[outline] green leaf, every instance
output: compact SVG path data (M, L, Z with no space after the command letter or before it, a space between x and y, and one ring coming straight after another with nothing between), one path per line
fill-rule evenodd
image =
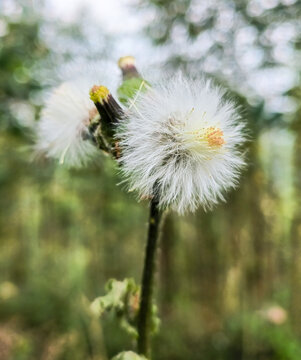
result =
M121 311L124 309L125 303L128 293L136 291L137 287L133 279L126 279L122 281L118 281L115 279L110 279L106 285L106 290L107 294L103 296L97 298L92 302L91 307L92 312L100 317L104 311L113 309L117 311Z
M117 91L118 97L120 101L121 102L126 105L128 105L130 99L134 99L137 93L142 92L144 92L149 86L149 84L142 78L138 77L134 77L129 79L123 81L123 82L120 86Z
M114 279L110 279L106 285L106 295L96 298L90 306L92 313L97 316L101 316L105 311L111 311L115 315L119 322L120 327L128 333L132 338L137 338L138 335L136 327L137 316L139 308L140 296L140 288L133 279L126 279L122 281L118 281Z
M140 288L133 279L125 279L122 281L118 281L115 279L110 279L106 285L106 295L97 298L91 303L90 308L93 314L97 316L102 316L104 312L112 312L116 317L119 322L120 327L133 338L137 338L138 334L137 329L137 318L139 309L140 297ZM157 306L153 303L151 311L151 331L153 334L157 332L160 324L158 316Z

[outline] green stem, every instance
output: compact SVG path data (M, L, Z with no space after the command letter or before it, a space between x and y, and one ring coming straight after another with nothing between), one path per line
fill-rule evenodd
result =
M140 305L138 317L138 353L150 358L151 346L150 342L151 338L151 320L152 312L153 290L154 276L156 265L156 252L159 234L160 221L162 217L162 213L159 209L157 200L152 199L150 205L149 225L148 232L148 236L146 248L142 282L142 287Z

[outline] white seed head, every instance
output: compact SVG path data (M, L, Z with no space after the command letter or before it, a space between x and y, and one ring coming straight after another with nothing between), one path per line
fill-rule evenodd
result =
M99 152L89 139L89 134L88 129L89 121L98 115L96 108L89 94L90 90L95 84L100 85L105 84L112 91L117 87L118 71L114 71L116 65L106 61L94 62L88 62L77 61L65 65L62 69L58 70L58 78L61 84L53 89L48 96L37 129L37 139L36 150L40 153L44 153L48 157L54 158L69 167L79 167L84 165L97 156Z
M89 89L80 82L66 82L62 84L51 93L42 112L42 116L38 125L37 133L38 139L36 149L40 152L45 153L47 157L56 158L61 164L63 163L71 167L78 167L88 162L96 152L96 148L88 138L89 137L88 130L89 120L98 114L94 104L89 98Z
M213 84L210 80L186 78L179 73L172 77L161 81L156 84L145 93L140 93L136 101L132 103L123 123L117 130L117 137L121 140L120 145L122 150L121 161L123 171L129 180L131 190L137 190L140 197L158 196L160 207L171 207L180 213L195 210L200 204L206 209L210 208L220 200L224 200L224 192L237 184L239 174L244 162L241 146L245 141L244 125L233 102L225 99L225 92Z

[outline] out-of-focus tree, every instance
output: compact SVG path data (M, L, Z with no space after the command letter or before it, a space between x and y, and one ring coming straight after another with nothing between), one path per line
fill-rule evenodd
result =
M37 64L37 60L43 60L47 55L49 50L39 35L40 24L37 15L31 12L28 6L22 6L12 2L10 5L18 7L18 11L15 18L6 15L5 11L1 12L1 7L5 7L5 2L0 7L0 34L1 38L0 61L0 93L1 131L7 130L20 131L23 125L31 126L37 115L38 104L40 105L38 98L42 86L37 80L34 73L34 69Z
M74 250L63 251L69 241L68 232L72 233L70 220L78 203L73 192L74 181L68 196L64 191L56 197L51 189L58 188L57 175L52 163L44 161L32 162L33 156L32 141L35 122L39 115L43 99L43 92L53 78L57 77L57 69L79 49L87 50L82 27L70 24L60 25L48 19L43 19L44 3L39 0L39 6L34 7L34 2L25 0L21 1L6 0L0 3L0 188L0 235L1 241L0 270L0 315L1 319L0 340L0 358L36 359L63 359L103 358L102 336L99 321L91 320L87 308L88 300L84 299L82 289L90 282L84 280L86 272L97 272L92 260L91 270L87 270L87 251L81 246L70 245ZM90 174L90 178L100 178L99 169L94 168ZM72 183L61 168L61 180ZM53 42L56 37L57 48L53 49ZM74 233L71 237L77 245ZM113 172L107 169L108 174Z
M301 272L301 259L300 257L301 245L300 241L301 237L301 145L300 141L301 131L301 107L300 104L297 110L291 127L295 137L294 150L294 186L295 184L294 193L295 200L294 213L294 218L292 222L291 233L291 246L292 252L291 275L291 285L294 290L291 297L291 316L294 329L301 337L301 330L300 325L297 319L301 317L301 309L300 305L301 299L301 284L300 280ZM301 100L301 87L299 86L291 89L290 94L295 97L299 104Z
M258 105L264 100L267 111L264 122L269 123L272 119L282 121L278 116L271 117L271 113L283 113L292 109L293 104L290 98L283 93L296 79L299 65L300 53L298 49L300 45L300 25L301 11L299 2L292 0L274 1L240 0L202 2L195 0L173 1L147 0L137 0L137 3L151 11L151 20L146 26L147 33L153 40L155 44L159 44L164 52L170 66L181 66L197 73L202 72L213 75L221 81L225 81L234 89L247 98L251 105Z

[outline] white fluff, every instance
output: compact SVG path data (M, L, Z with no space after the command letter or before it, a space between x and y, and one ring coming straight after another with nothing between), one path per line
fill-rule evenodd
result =
M123 124L117 130L117 136L121 141L122 156L120 160L122 165L123 171L130 181L130 190L137 190L140 197L158 195L160 207L171 207L180 213L188 211L193 211L201 204L205 209L210 208L220 200L224 200L224 192L237 184L240 171L244 164L244 160L240 147L245 140L244 125L233 102L226 100L224 91L214 85L209 80L201 79L193 80L184 76L180 73L170 78L162 80L153 86L145 93L140 93L124 120Z
M82 83L70 82L65 82L53 91L46 102L37 130L38 140L36 148L39 152L45 153L47 157L55 158L61 163L71 166L78 167L85 164L90 159L91 159L96 151L96 147L88 140L84 140L85 135L88 136L88 127L90 115L95 113L95 105L89 98L89 87Z
M66 65L60 70L58 70L60 86L54 88L47 98L37 129L37 139L36 150L40 153L44 153L48 157L55 158L62 164L72 167L79 167L84 165L100 152L97 149L90 140L87 140L88 132L89 119L98 113L94 104L90 99L89 92L93 85L104 85L109 87L110 91L114 94L114 90L117 86L118 72L114 70L116 66L109 62L105 61L84 63L80 62L73 62Z

